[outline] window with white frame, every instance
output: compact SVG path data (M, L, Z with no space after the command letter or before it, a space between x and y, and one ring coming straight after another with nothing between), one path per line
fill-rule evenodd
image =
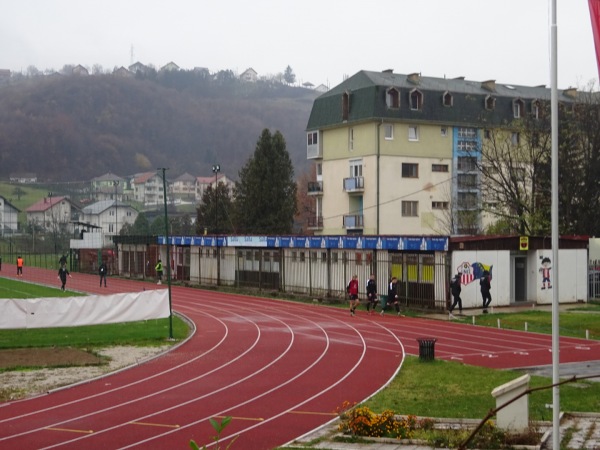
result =
M488 110L494 110L495 108L496 99L493 96L489 95L485 97L485 109Z
M307 145L317 145L318 143L318 131L313 131L315 132L311 132L307 133Z
M402 216L405 217L417 217L418 215L418 201L402 201Z
M533 100L531 104L532 114L532 115L535 119L539 119L540 115L540 102L537 100Z
M387 140L393 140L393 134L394 128L392 124L384 124L384 138Z
M446 137L448 134L448 128L444 126L440 128L440 132L442 137Z
M349 128L348 133L349 133L348 138L349 141L348 146L349 150L352 151L354 150L354 130L353 128Z
M448 107L452 107L453 105L453 98L452 94L448 91L445 91L442 97L442 100L443 106Z
M362 177L362 159L356 159L354 160L349 160L350 177Z
M419 139L418 126L414 125L413 127L412 125L408 127L408 137L409 141L418 141Z
M514 118L519 118L523 117L524 108L524 104L523 100L519 99L515 99L513 102L513 112Z
M513 132L511 135L511 143L514 145L519 145L520 141L520 134L517 132Z

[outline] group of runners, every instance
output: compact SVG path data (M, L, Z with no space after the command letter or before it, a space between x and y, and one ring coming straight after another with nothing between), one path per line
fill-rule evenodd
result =
M371 274L366 284L366 291L367 295L366 304L367 312L369 315L375 312L378 305L381 307L380 315L384 315L389 306L394 309L398 316L401 316L400 307L397 291L397 277L392 277L388 285L388 294L386 300L380 302L379 299L375 274ZM347 292L350 304L350 315L354 316L356 312L356 308L360 305L359 292L359 284L357 275L353 275L347 286Z

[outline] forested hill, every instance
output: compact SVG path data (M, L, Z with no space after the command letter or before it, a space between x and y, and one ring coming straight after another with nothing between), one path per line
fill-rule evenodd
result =
M232 76L215 78L191 72L158 73L152 78L121 77L113 75L85 76L47 76L20 81L0 88L0 179L7 179L10 173L36 173L40 180L59 181L83 181L110 172L123 176L164 167L169 168L168 176L174 178L186 172L196 176L210 176L212 165L219 162L223 173L236 180L239 170L253 153L262 129L279 130L284 135L297 176L307 169L305 135L305 129L316 92L273 82L244 83Z

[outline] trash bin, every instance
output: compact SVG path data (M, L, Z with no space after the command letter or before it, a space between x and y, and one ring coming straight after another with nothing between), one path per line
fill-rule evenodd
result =
M435 342L438 340L434 338L417 338L419 345L419 359L422 361L433 361L435 358Z
M381 311L384 311L386 308L387 304L387 300L388 296L386 295L379 295L381 308Z

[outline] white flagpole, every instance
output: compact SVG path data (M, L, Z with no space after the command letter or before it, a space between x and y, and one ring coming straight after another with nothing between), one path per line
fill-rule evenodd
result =
M551 205L551 229L553 276L552 321L552 372L553 384L559 383L559 366L560 362L559 351L559 263L558 259L559 249L558 204L558 103L557 80L557 0L552 0L551 47L551 161L551 180L552 184ZM553 386L553 449L560 450L560 391L558 386Z

